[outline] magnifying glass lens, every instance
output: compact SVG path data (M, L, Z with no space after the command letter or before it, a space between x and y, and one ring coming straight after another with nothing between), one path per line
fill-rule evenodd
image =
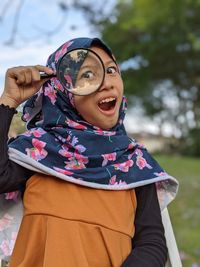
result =
M79 95L88 95L98 90L102 84L104 77L105 73L103 64L101 60L97 54L91 50L85 49L76 49L69 52L64 55L59 64L58 68L57 75L64 88L74 94Z

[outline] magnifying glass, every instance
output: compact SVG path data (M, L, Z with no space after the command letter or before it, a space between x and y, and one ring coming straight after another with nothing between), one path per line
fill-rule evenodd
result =
M91 94L96 91L100 88L104 80L105 74L105 70L104 65L101 59L98 54L93 51L89 49L75 49L68 52L59 60L56 71L56 74L50 75L43 73L40 74L41 78L46 78L57 77L64 88L68 91L74 94L79 95L87 95Z

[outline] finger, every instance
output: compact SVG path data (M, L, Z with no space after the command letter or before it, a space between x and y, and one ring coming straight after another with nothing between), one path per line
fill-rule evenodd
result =
M38 70L33 72L33 76L34 82L39 82L39 83L41 86L52 77L51 74L47 74L44 72L39 72ZM46 75L44 78L44 74Z
M9 77L15 79L17 84L19 85L23 85L30 82L31 78L30 71L27 67L21 66L17 66L19 67L16 67L8 69L6 74L8 78Z
M19 78L20 80L20 77L18 76L22 75L24 67L23 66L19 66L17 67L9 68L6 73L6 76L9 78L13 78L17 80Z
M15 79L17 84L20 85L27 85L33 83L41 81L40 72L44 72L50 75L54 73L54 71L48 67L40 65L35 65L37 66L20 66L8 69L6 74L7 76L8 77L13 78ZM48 77L44 79L42 79L41 84L42 84L48 80L50 78Z
M35 67L32 67L32 76L33 82L39 82L40 80L40 74L39 70Z
M18 85L22 85L25 84L26 79L24 70L22 70L20 71L15 73L15 76L16 82Z
M24 73L25 79L25 84L27 84L27 85L32 83L33 81L32 77L32 73L31 69L25 69Z
M35 68L40 72L44 72L50 75L54 73L54 71L50 68L46 66L38 65L36 65Z
M29 84L34 83L40 81L40 73L38 69L34 66L29 66L25 67L19 67L16 71L15 76L16 74L17 84L20 85L31 85Z

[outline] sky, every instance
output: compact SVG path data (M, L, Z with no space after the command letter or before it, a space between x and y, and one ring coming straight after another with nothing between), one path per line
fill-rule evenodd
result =
M70 39L83 36L88 37L98 36L98 32L94 32L81 12L68 9L67 13L62 13L58 7L56 0L9 0L9 7L4 9L8 0L1 0L0 13L0 91L0 95L3 91L4 85L4 78L6 70L11 67L23 65L34 65L38 64L45 65L48 56L58 48L61 44ZM136 113L132 112L132 107L128 111L125 122L126 128L129 132L134 132L147 131L153 133L158 133L159 130L157 125L145 118L141 119L142 114L139 110ZM19 5L20 1L23 1L23 5L21 9L18 30L19 33L13 45L7 45L8 40L10 39L16 7ZM60 20L62 19L62 15L65 15L65 22L63 27L60 27L57 32L48 39L46 35L41 32L49 32L55 29L55 25L58 25ZM115 0L108 0L108 8L112 8ZM86 1L93 2L92 0L84 0ZM68 0L67 4L70 4L70 0Z
M44 34L40 33L43 31L47 32L53 30L62 16L64 14L57 8L56 1L50 0L45 1L37 0L33 0L25 1L21 13L19 23L19 33L14 45L7 45L5 44L10 38L13 25L14 12L16 4L19 4L19 0L12 0L15 5L5 13L3 19L0 23L0 37L1 35L0 44L0 93L3 91L4 77L6 69L14 66L25 65L33 65L38 64L45 65L48 57L51 53L63 43L71 38L83 36L92 36L91 30L86 21L80 12L67 12L66 16L65 25L55 34L51 38L47 38ZM1 0L2 4L0 8L0 15L3 7L7 0ZM73 24L77 29L72 30L69 26Z

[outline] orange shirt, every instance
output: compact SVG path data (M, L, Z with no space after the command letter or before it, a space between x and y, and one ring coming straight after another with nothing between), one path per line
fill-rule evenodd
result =
M113 191L84 187L42 174L37 174L28 179L26 190L24 196L24 215L12 257L9 267L80 267L119 267L131 251L131 240L134 234L134 220L137 203L134 190Z

